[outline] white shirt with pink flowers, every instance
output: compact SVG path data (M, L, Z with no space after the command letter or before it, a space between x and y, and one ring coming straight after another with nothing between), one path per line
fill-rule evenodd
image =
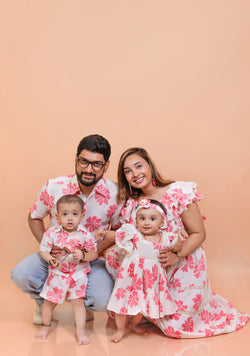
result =
M56 217L57 210L56 208L56 204L60 197L67 194L71 194L78 195L84 202L84 212L85 214L81 224L87 231L94 235L95 231L99 229L108 229L110 225L114 230L120 226L119 219L119 212L117 208L117 202L116 198L117 194L117 184L107 179L103 178L98 181L94 188L87 198L80 190L76 175L70 175L68 176L63 176L48 180L42 187L38 195L36 200L30 209L31 213L31 218L36 219L44 219L48 214L50 217L50 227L59 226L59 223Z

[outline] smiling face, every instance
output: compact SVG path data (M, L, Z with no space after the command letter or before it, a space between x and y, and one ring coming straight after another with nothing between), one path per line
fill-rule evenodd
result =
M82 212L82 208L81 205L77 202L72 202L70 203L61 203L58 208L58 212L57 217L59 221L63 227L67 232L73 232L77 230L77 228L81 221L84 215Z
M147 236L153 235L157 234L160 228L162 227L163 223L163 219L161 213L157 210L153 208L142 208L138 210L136 217L137 226L139 231L143 234Z
M144 189L149 185L152 185L152 173L149 164L139 155L135 153L128 156L124 162L124 167L123 169L125 177L129 185L130 185L135 188L143 190Z

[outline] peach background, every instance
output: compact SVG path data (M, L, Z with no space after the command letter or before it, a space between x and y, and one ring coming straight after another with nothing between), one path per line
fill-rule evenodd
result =
M29 231L27 220L28 210L41 186L47 179L74 172L74 156L78 142L85 135L99 133L108 138L112 146L111 166L106 176L115 180L119 156L128 147L137 145L145 147L151 154L163 175L172 179L197 181L205 198L201 205L202 213L207 216L206 224L208 235L205 244L212 281L219 293L224 281L214 278L224 271L232 274L231 282L224 287L230 300L230 289L239 287L238 278L242 273L249 274L249 191L250 73L249 23L250 3L243 0L199 1L150 1L144 0L122 1L86 1L82 0L66 1L0 1L1 74L0 95L2 169L1 180L1 252L2 276L11 293L16 293L22 300L26 299L9 281L9 270L26 255L38 250L38 245ZM242 296L241 309L246 312L246 296ZM2 301L7 301L9 295L1 295Z

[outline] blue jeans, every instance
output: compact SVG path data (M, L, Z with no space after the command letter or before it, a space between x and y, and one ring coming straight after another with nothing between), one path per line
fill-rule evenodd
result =
M42 259L39 253L35 253L30 255L20 262L11 272L12 273L11 278L19 289L24 293L28 293L31 298L35 300L37 304L43 304L43 298L39 296L48 274L48 263ZM113 282L105 267L105 262L99 259L89 263L91 264L91 272L88 276L88 282L85 300L85 304L86 308L96 311L105 311L113 288Z

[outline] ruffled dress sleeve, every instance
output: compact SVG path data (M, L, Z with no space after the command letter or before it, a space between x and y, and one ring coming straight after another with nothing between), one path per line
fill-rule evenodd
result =
M137 231L133 225L131 224L123 224L121 228L117 230L116 235L116 242L117 246L121 248L127 252L128 253L132 253L133 249L137 248L136 247L136 244L139 239L138 236Z
M193 202L198 202L202 199L202 195L198 192L197 187L197 183L193 182L188 182L180 181L175 183L174 183L171 188L171 192L170 193L174 203L175 208L178 210L178 214L181 215L187 208L187 206Z

